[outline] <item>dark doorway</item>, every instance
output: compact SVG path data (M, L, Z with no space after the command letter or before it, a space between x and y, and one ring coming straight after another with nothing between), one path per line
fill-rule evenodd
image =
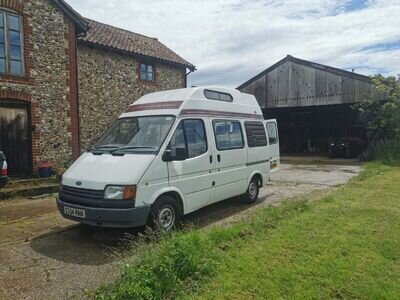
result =
M0 103L0 150L4 152L7 158L8 166L8 171L10 176L17 176L30 175L32 171L32 154L31 150L32 144L31 129L30 122L29 107L26 103L17 101L6 101L2 100Z
M283 153L304 153L308 152L323 153L328 153L329 138L356 137L366 139L365 128L359 121L359 113L350 106L351 105L333 105L306 107L297 107L268 109L264 109L264 115L265 119L276 118L278 121L281 151Z

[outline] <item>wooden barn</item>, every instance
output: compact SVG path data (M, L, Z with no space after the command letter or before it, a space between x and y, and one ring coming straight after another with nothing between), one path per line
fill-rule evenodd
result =
M255 95L264 113L265 118L278 118L282 153L327 152L328 148L329 138L354 137L365 138L365 127L359 119L359 113L351 107L372 93L372 86L369 77L351 72L296 58L289 55L283 59L238 87L240 91Z

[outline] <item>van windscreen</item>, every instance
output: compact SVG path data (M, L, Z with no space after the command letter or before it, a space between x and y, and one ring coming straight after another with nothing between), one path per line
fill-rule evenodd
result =
M119 119L112 125L99 141L90 151L97 151L115 153L149 152L152 153L158 151L169 132L176 118L172 116L144 116L140 117L134 117Z

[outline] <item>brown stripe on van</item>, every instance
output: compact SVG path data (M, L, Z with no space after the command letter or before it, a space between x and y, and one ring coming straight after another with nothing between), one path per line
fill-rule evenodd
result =
M180 114L181 116L190 115L202 115L206 116L223 117L244 118L255 119L259 119L263 120L264 119L263 115L254 114L240 113L233 112L219 111L210 110L196 109L183 109Z
M175 109L179 109L184 101L164 101L162 102L158 102L142 104L134 104L128 107L128 109L124 113L141 111L152 110Z

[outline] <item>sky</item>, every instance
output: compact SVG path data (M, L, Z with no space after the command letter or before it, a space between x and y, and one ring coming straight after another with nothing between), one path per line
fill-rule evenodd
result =
M85 17L159 39L164 44L197 67L197 71L188 77L189 86L217 85L231 87L236 87L288 55L315 62L356 72L365 75L382 74L386 76L400 74L400 0L347 0L343 1L327 0L184 0L111 0L104 1L93 0L66 0L72 7Z

